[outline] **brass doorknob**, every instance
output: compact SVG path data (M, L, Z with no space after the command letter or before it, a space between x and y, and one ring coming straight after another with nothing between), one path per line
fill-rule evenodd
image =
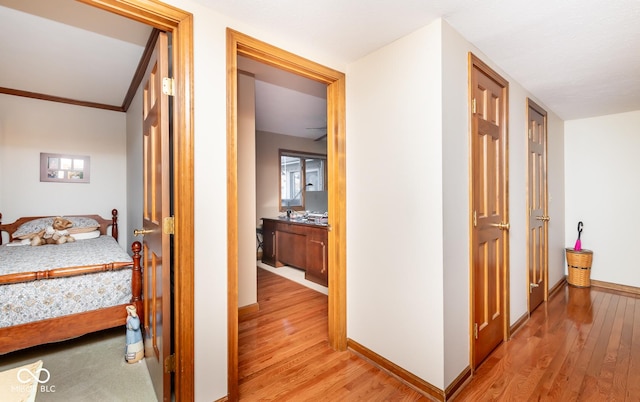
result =
M154 231L151 229L134 229L134 236L136 236L148 234L152 233Z
M501 230L507 230L507 232L510 228L510 224L509 223L505 223L501 222L499 223L491 223L490 226L495 227Z

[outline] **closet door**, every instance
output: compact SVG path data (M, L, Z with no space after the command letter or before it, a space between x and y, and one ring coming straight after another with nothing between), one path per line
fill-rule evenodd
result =
M472 272L471 282L472 316L472 365L475 369L502 341L507 339L508 299L506 288L506 276L508 271L509 243L507 173L507 97L508 83L501 77L471 54L470 58L471 90L471 155L472 223L471 250Z
M548 222L550 218L548 214L547 169L546 146L547 142L546 119L546 112L532 101L528 99L528 191L527 198L529 215L528 220L528 259L529 297L529 313L533 312L548 296Z

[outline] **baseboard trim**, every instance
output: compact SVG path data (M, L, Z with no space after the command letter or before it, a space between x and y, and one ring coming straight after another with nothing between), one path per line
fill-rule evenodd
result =
M472 376L472 371L470 366L467 366L450 385L446 388L445 393L445 401L451 400L454 396Z
M640 288L631 286L618 284L607 282L595 280L591 279L591 284L593 287L597 287L612 290L628 293L635 295L640 295Z
M510 338L513 337L514 333L524 325L529 318L529 314L528 312L524 314L510 327Z
M520 317L510 328L510 337L512 337L517 330L525 324L530 317L529 313L527 312ZM547 301L562 289L566 283L566 277L561 278L554 286L549 289Z
M347 348L357 354L377 367L397 378L407 385L428 397L432 397L439 401L445 401L446 395L444 391L423 380L415 375L404 369L353 340L348 338L347 341Z
M566 276L565 276L555 284L549 291L548 295L548 299L549 299L563 288L566 283L567 283Z
M258 312L259 310L259 303L254 303L249 305L238 308L238 320L241 321L246 318L246 316L252 313Z

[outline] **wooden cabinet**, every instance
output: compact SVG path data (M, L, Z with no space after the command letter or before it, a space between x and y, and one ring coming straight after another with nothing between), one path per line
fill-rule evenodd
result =
M262 262L269 265L276 266L276 223L270 220L263 220L263 249Z
M278 225L278 228L276 232L276 258L279 263L303 269L306 267L306 245L307 241L305 232L307 230L301 230L298 227L289 225Z
M314 233L308 236L307 235L306 248L306 262L305 279L328 286L328 278L327 259L328 255L327 250L327 232L324 231L320 233Z
M327 246L328 239L327 226L310 223L293 221L282 219L271 219L263 218L263 255L262 262L275 267L286 265L305 270L306 279L325 286L328 284L328 266L327 261L328 257Z

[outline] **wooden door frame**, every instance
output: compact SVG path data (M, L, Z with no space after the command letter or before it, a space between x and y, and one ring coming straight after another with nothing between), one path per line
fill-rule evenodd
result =
M175 395L177 401L191 401L195 399L194 390L194 304L193 296L194 286L194 235L193 231L194 215L193 118L193 14L154 0L77 0L84 3L137 21L172 34L172 50L171 54L176 92L173 98L173 140L174 144L173 163L174 190L173 194L175 223L173 259L175 266L175 294L174 321L175 380Z
M546 179L544 191L546 199L545 212L545 216L548 212L548 168L547 153L548 149L547 114L546 110L529 98L527 98L526 107L526 125L525 134L528 138L528 132L530 120L529 109L533 109L544 117L544 123L545 145L544 150L545 154L544 159ZM530 316L530 294L529 290L530 276L530 269L529 265L530 259L530 234L529 221L530 217L526 215L527 225L527 263L526 267L527 271L526 275L527 279L527 311ZM548 257L548 223L544 223L545 227L546 240L546 261L543 274L545 282L544 295L543 302L548 301L549 294ZM528 162L527 165L527 211L530 211L529 198L529 192L530 190L528 181L530 167ZM528 139L527 140L527 159L529 156Z
M341 351L346 350L346 209L345 94L345 75L338 71L331 69L228 28L227 33L227 162L228 184L227 192L228 258L228 391L230 400L239 400L238 373L238 219L237 130L237 57L241 55L275 67L327 85L327 147L328 183L328 213L329 217L328 248L329 278L328 313L329 343L332 348Z
M503 114L505 131L502 145L504 158L503 163L504 178L503 183L504 198L502 208L502 214L504 222L509 222L509 162L508 129L509 120L508 113L509 109L508 88L508 82L470 51L468 57L468 88L469 144L469 237L469 254L470 258L469 273L469 309L470 313L469 320L469 331L470 353L469 358L470 366L474 370L474 354L475 350L474 333L475 310L474 303L474 245L472 240L474 231L473 214L474 207L473 202L473 164L472 129L474 89L472 85L472 76L474 67L480 70L495 81L503 85L504 99L504 109ZM503 343L510 338L510 305L509 258L510 254L509 235L507 234L504 241L505 266L503 274L504 292L502 299L504 311L503 324Z

